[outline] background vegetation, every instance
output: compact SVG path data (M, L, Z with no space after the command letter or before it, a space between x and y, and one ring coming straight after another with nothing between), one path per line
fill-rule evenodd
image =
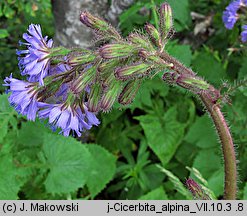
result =
M184 185L186 178L192 177L204 187L208 188L212 197L220 199L223 194L223 185L224 177L221 150L210 119L197 98L193 97L182 89L167 86L160 78L156 77L151 80L147 80L140 90L133 104L128 107L116 107L109 113L100 114L101 125L87 132L80 138L66 138L56 132L52 132L46 122L29 122L23 117L17 114L7 101L7 96L4 92L4 87L0 86L0 161L0 199L160 199L193 199ZM247 99L247 90L243 87L228 90L227 84L233 86L246 76L247 65L246 46L239 43L240 26L236 27L231 31L225 29L222 20L222 12L230 1L214 0L168 0L174 10L176 34L167 46L168 52L196 71L201 76L218 87L222 87L222 91L229 95L231 99L228 104L224 104L224 111L231 127L236 146L239 171L239 199L247 199L247 150L246 146L247 136L247 120L246 115ZM44 35L53 36L54 28L50 1L5 0L0 3L0 84L12 72L14 77L20 77L15 52L18 46L18 42L30 23L41 23ZM119 26L124 35L135 28L141 29L147 20L155 24L153 11L155 4L161 4L162 0L138 0L120 16L120 22Z

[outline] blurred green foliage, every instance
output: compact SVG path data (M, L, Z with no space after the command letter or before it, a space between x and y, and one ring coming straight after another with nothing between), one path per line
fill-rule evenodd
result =
M9 106L6 95L0 95L0 199L158 199L193 199L184 185L185 179L191 177L200 183L212 199L222 198L224 181L223 162L220 145L211 121L198 99L182 89L167 86L158 76L144 83L132 105L128 107L117 107L107 114L100 114L101 125L88 132L81 139L71 138L66 138L53 132L46 127L46 122L28 122L16 113L13 108ZM212 0L201 0L197 1L187 0L169 0L174 12L174 18L176 33L172 41L167 44L167 51L188 66L193 68L199 75L218 87L222 87L222 93L228 93L231 99L231 104L222 104L225 114L230 125L236 146L239 170L239 199L247 199L247 150L246 146L247 138L247 120L246 116L247 94L246 88L242 86L231 91L227 91L228 87L223 87L224 81L229 86L233 86L245 78L247 69L245 46L239 44L239 28L229 31L224 28L221 18L222 12L229 1ZM0 47L1 79L13 72L15 76L19 73L15 53L18 42L29 23L40 23L45 34L52 36L54 29L50 1L43 1L7 0L0 3ZM158 5L164 1L137 0L129 9L123 12L119 19L122 32L126 35L135 28L141 29L147 20L155 24L154 13L154 3ZM204 21L213 14L212 22L203 29L197 35L193 33L195 26ZM201 14L202 18L192 20L191 11ZM230 52L228 48L234 48L234 52Z

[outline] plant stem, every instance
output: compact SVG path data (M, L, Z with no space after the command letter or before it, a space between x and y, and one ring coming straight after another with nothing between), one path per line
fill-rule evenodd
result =
M214 105L208 96L209 95L203 94L201 94L200 97L204 104L206 108L209 112L212 118L217 131L220 138L224 158L225 178L224 199L231 200L232 200L236 199L237 187L237 173L236 160L234 146L230 131L225 119L220 109L219 105Z
M225 185L224 186L224 199L228 200L232 200L236 199L237 189L237 172L236 159L234 147L233 140L231 136L230 130L222 113L219 104L217 104L217 99L221 96L219 95L219 91L212 86L206 91L202 91L199 93L197 93L200 97L207 110L210 114L220 139L224 160ZM197 78L199 77L190 69L186 67L174 58L170 56L166 53L162 52L157 54L169 64L173 64L172 70L176 71L180 75L186 75ZM192 93L196 93L193 90ZM211 98L215 96L217 98Z

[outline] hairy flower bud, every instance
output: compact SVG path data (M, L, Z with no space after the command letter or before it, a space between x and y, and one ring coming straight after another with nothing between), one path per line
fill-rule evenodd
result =
M97 67L93 66L92 67L84 69L84 70L74 82L72 83L70 88L73 93L76 94L81 92L89 85L93 82L96 76L96 68Z
M192 179L188 179L186 182L186 185L188 189L189 189L192 194L194 198L194 199L201 200L210 200L209 196L207 195L199 184Z
M93 54L84 54L86 55L73 56L69 57L68 62L68 64L72 66L81 65L92 63L95 59L97 57Z
M150 43L149 42L148 38L145 37L136 33L131 33L128 37L129 41L133 43L133 44L141 47L142 48L146 49L150 51L150 50L154 50L154 49Z
M102 57L102 58L109 59L123 57L127 57L131 55L135 52L136 52L136 48L129 44L109 44L105 45L99 49L99 52Z
M136 64L120 68L117 68L115 71L115 76L117 79L125 81L126 80L141 77L145 75L148 75L150 71L153 67L152 65L145 63L140 63Z
M161 5L160 10L160 28L162 41L167 38L172 28L173 24L172 14L172 10L169 4L167 3L165 3Z
M145 28L146 31L151 39L151 40L155 46L160 47L161 45L161 41L159 32L153 25L148 23L149 24L146 24L144 28Z
M80 16L80 20L83 24L92 29L96 31L97 33L104 34L104 36L106 36L114 38L120 39L121 37L117 31L109 24L105 21L104 20L94 16L88 12L87 11L83 11Z
M139 56L144 60L147 62L152 63L150 64L155 64L156 67L161 66L166 67L170 66L169 64L162 59L157 55L155 55L149 52L144 49L140 49L139 53L138 51L138 56Z
M103 111L109 111L109 110L113 105L119 94L121 87L121 82L117 81L114 82L108 87L106 92L103 95L101 100L101 104L100 106Z
M140 87L142 80L138 79L139 80L134 80L130 81L127 83L122 91L119 96L118 101L120 104L125 105L132 103L132 100L133 102L135 95L136 97L137 92Z
M90 88L90 92L87 105L89 111L92 112L98 112L100 109L100 102L102 94L102 88L100 83L96 83L91 87Z
M95 30L105 31L109 29L109 24L105 21L99 18L94 16L88 12L86 11L85 11L80 14L80 21L85 25L90 28L94 29Z
M163 76L163 80L171 84L176 84L184 88L192 91L196 93L200 93L202 91L209 90L210 88L210 84L209 84L205 81L202 79L186 75L181 74L181 75L176 73L166 72Z

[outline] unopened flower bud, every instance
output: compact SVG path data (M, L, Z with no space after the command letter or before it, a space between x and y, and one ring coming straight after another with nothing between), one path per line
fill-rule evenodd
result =
M95 32L105 36L108 37L113 38L120 39L121 37L117 31L116 29L115 29L109 24L104 20L94 16L88 12L86 11L84 12L82 12L80 16L80 20L83 24L92 29L96 31Z
M145 76L143 75L148 75L153 66L149 64L144 63L140 63L138 64L132 65L120 68L117 68L115 71L115 76L117 79L125 81L126 80L135 78Z
M105 21L99 18L94 16L88 12L86 11L85 11L81 13L80 17L80 21L85 25L90 28L94 29L95 30L105 31L109 29L109 24Z
M71 91L75 94L82 92L87 86L93 82L96 76L96 70L95 66L91 66L90 68L84 70L79 76L71 85Z
M148 58L149 54L150 55L148 51L144 49L140 49L138 53L138 56L144 59L144 60Z
M103 95L101 100L101 104L100 106L103 111L109 111L110 109L113 105L119 94L121 87L121 82L117 81L114 82L108 87L106 92Z
M162 76L163 80L171 84L176 84L184 88L194 92L196 93L200 93L200 92L205 90L209 90L210 86L207 82L197 77L190 76L182 74L179 74L171 72L167 72Z
M81 65L92 63L95 60L96 56L92 54L84 54L86 55L74 56L69 57L68 62L68 64L72 66Z
M89 111L92 112L98 112L100 109L100 102L102 94L102 88L100 83L95 83L94 85L90 87L90 92L88 100L88 102L87 106Z
M71 52L71 50L64 47L57 47L49 49L49 57L65 56Z
M162 40L166 39L169 34L171 30L173 25L172 10L169 4L167 3L165 3L161 5L160 10L160 28Z
M192 77L182 76L182 75L178 78L177 82L182 86L186 87L186 86L190 87L194 89L203 90L208 90L210 86L207 82L201 79L195 78L196 77Z
M133 43L133 44L141 47L145 49L149 50L149 51L154 49L150 43L149 42L148 38L146 38L143 36L136 33L131 33L128 37L129 41Z
M209 196L207 195L199 184L192 179L188 179L186 182L186 185L188 189L189 189L192 194L194 198L194 199L201 200L210 200Z
M127 57L133 54L136 50L132 45L128 44L108 44L100 48L99 52L102 57L102 58L109 59L123 57Z
M132 100L133 102L135 95L136 97L137 92L140 87L142 80L138 79L136 80L129 81L128 83L127 83L122 91L119 96L118 101L120 104L125 105L132 103Z
M153 25L148 23L149 24L146 24L144 28L145 28L146 31L151 39L151 40L155 46L160 47L161 45L161 41L159 32Z

